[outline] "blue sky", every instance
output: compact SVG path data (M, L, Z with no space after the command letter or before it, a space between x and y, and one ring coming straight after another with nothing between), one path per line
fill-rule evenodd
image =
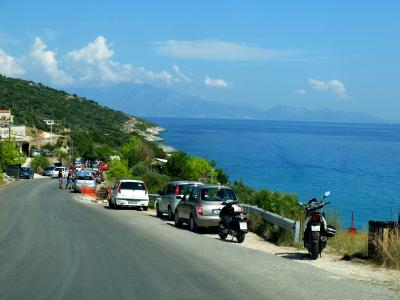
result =
M386 119L400 121L400 83L400 17L400 1L273 1L132 1L114 1L103 4L93 1L0 1L0 73L13 77L18 77L40 81L55 87L66 89L78 86L126 83L139 84L146 83L214 101L243 104L265 108L282 105L319 109L326 108L369 113Z

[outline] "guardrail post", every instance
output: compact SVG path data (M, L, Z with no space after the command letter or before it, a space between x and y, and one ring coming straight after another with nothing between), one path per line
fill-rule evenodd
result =
M301 240L301 232L300 232L301 230L300 221L295 221L294 232L294 242L297 243L295 242L300 242Z

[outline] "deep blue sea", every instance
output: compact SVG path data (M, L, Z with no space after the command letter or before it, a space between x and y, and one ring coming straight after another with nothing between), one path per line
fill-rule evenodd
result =
M225 170L231 181L242 179L248 185L258 189L262 188L298 194L303 203L313 197L319 197L326 189L331 191L331 210L340 215L344 226L349 226L351 222L351 211L355 213L355 223L358 228L368 228L368 220L396 220L400 209L400 125L382 124L363 124L240 120L222 120L167 118L149 118L168 130L160 136L165 139L164 143L187 153L216 161L218 166Z

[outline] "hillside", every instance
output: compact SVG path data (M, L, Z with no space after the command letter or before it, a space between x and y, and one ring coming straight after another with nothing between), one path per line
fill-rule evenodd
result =
M9 78L0 75L0 109L10 108L14 116L14 122L39 129L49 131L49 126L42 120L47 119L53 119L56 123L53 127L53 132L72 136L77 147L84 148L99 145L105 145L115 148L121 146L126 138L134 134L144 135L147 129L155 127L157 125L142 119L133 117L122 112L111 109L101 105L94 101L45 86L40 83L18 79Z

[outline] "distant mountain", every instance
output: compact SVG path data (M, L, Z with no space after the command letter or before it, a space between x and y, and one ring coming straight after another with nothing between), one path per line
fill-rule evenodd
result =
M361 113L341 111L326 109L314 111L304 108L278 106L268 109L262 109L253 107L248 105L244 106L225 104L206 100L191 96L185 95L169 89L159 88L146 84L139 85L127 84L121 84L110 87L96 88L90 87L77 89L73 91L80 95L95 99L100 103L116 109L124 111L129 114L151 117L176 117L199 118L218 118L241 119L256 119L275 120L298 121L345 122L374 123L381 123L386 121L376 117Z

